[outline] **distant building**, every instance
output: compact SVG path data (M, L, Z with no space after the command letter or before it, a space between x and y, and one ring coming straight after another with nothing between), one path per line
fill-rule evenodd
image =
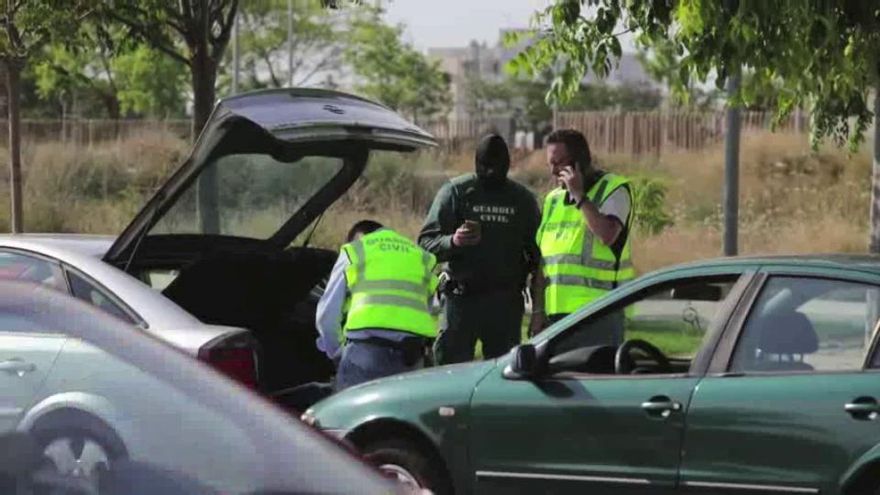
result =
M521 42L518 46L506 47L502 41L506 33L518 31L511 29L503 29L499 34L499 38L494 46L488 46L485 42L479 43L472 41L468 47L428 48L428 56L440 61L441 68L450 76L452 103L449 116L453 118L469 118L467 91L469 79L477 77L488 82L501 82L508 76L504 68L505 64L528 45L528 41ZM661 88L646 72L634 53L623 53L617 68L613 67L609 75L602 82L613 86L624 85L645 85L655 88ZM588 74L584 79L584 83L599 83L594 74Z
M452 105L450 109L450 117L457 118L468 118L467 94L468 82L472 78L478 78L488 82L501 82L505 76L503 66L502 53L498 46L490 47L485 43L480 44L473 40L468 47L434 48L428 48L428 56L439 60L441 69L449 75L452 100Z

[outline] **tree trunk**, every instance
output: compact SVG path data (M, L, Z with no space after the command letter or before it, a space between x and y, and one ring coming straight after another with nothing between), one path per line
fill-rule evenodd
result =
M873 168L870 220L870 235L869 250L872 254L880 252L880 87L875 89L874 100ZM865 333L865 345L869 345L873 337L873 333L880 311L880 292L876 289L870 289L867 294Z
M200 134L209 118L214 105L216 72L217 67L207 54L207 45L202 49L196 48L191 62L192 82L194 94L194 109L193 122L195 139ZM199 175L197 192L199 215L202 233L209 234L220 234L220 222L216 168L210 165Z
M872 253L880 253L880 86L875 90L874 101L874 123L873 146L873 171L872 186L870 220L870 234L869 251Z
M194 98L194 104L193 125L196 137L200 134L212 111L215 103L215 88L217 65L207 54L207 46L204 50L196 49L190 65Z
M11 210L11 228L13 233L23 233L22 192L20 134L20 78L21 64L16 60L7 60L5 64L7 75L7 95L8 117L10 164Z
M109 118L115 120L121 119L121 109L120 104L118 98L115 93L104 93L100 95L102 99Z

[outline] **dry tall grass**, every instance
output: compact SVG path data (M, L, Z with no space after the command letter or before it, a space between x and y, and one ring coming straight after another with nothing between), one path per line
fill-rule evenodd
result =
M169 134L154 132L145 132L120 142L109 142L93 148L71 144L57 143L27 144L23 150L24 210L25 230L32 232L83 232L109 234L119 233L143 204L145 199L182 160L187 150L187 143ZM0 208L0 230L9 231L8 182L3 182L0 186L0 197L4 207ZM8 165L7 153L1 153L0 163L4 170Z
M851 155L831 147L812 152L803 138L791 134L744 135L741 153L740 251L746 253L860 252L866 250L871 161L867 152ZM166 133L145 133L124 141L89 148L55 143L29 145L24 149L25 177L25 224L28 231L118 233L161 181L183 160L189 144ZM607 170L653 177L667 185L667 207L675 223L656 236L637 234L634 238L634 258L640 273L678 262L720 255L721 247L723 157L721 146L701 152L680 153L670 152L657 157L600 156L596 158ZM378 152L367 172L346 195L325 213L311 241L312 245L337 248L349 226L361 218L375 218L415 237L437 189L446 179L473 169L473 152L461 152L451 155L431 151L410 157ZM514 155L513 176L542 196L550 187L542 151ZM8 230L8 187L0 182L0 230ZM0 154L0 167L5 166L5 154Z
M853 154L831 147L823 147L814 153L802 136L766 133L744 136L741 149L739 245L741 254L820 253L829 252L865 252L867 245L871 160L866 151ZM669 206L676 225L660 235L652 238L634 238L634 257L641 272L673 263L721 254L723 166L723 148L719 147L699 153L669 153L653 160L627 161L625 157L607 157L607 167L625 172L656 175L667 183Z

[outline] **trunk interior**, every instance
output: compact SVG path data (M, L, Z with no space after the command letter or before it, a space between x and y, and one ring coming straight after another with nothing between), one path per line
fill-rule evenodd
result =
M283 250L250 245L209 249L191 260L141 259L136 270L146 281L149 272L155 269L175 269L179 273L161 292L204 323L235 326L249 329L258 344L258 371L261 392L270 397L277 396L281 400L290 388L312 382L329 382L334 371L333 363L316 347L317 331L315 325L316 306L338 253L330 250L307 247L293 247ZM152 244L152 252L162 239L149 238L145 244Z

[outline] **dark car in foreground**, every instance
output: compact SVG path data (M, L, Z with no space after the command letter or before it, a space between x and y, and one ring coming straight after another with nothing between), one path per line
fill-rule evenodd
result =
M92 306L44 286L0 281L0 492L26 495L31 493L126 495L151 494L155 495L349 493L395 494L401 488L358 459L332 439L328 439L240 385L211 371L181 351L141 332Z
M429 369L363 384L321 401L303 415L304 420L355 445L374 463L439 493L595 493L622 494L707 493L718 494L880 494L880 354L877 331L880 308L880 257L828 256L732 258L683 265L642 276L589 305L497 360ZM624 340L620 345L584 345L583 338L623 312Z

